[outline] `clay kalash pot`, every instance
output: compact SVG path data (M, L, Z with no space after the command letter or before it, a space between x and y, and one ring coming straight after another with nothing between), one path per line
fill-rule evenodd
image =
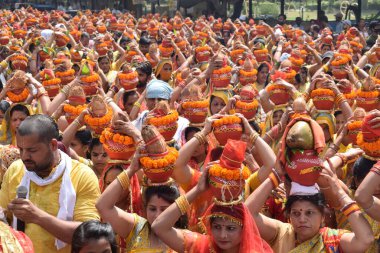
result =
M163 137L154 126L150 125L144 125L141 132L144 140L146 144L145 148L148 155L139 159L142 166L143 171L147 178L153 183L164 183L168 181L172 174L174 169L175 162L178 156L178 151L174 148L170 148L167 146Z
M356 94L356 103L357 107L360 107L364 109L368 112L370 111L378 108L379 98L379 93L377 90L371 91L358 90Z
M268 60L268 49L264 48L262 49L255 49L253 53L255 57L258 62L263 62Z
M57 46L59 47L63 47L67 45L70 41L70 40L68 36L64 34L56 34L56 36L55 41Z
M10 39L10 35L7 31L3 30L0 33L0 44L3 45L7 45L9 43Z
M28 62L28 58L25 56L21 54L15 54L17 55L13 55L10 60L14 70L20 70L25 71L27 68Z
M168 101L160 101L153 110L149 113L147 117L146 122L148 125L152 125L156 127L161 135L164 137L165 141L171 141L177 130L178 126L178 125L177 121L179 116L177 111L174 110L170 110L170 108L167 102Z
M200 46L195 49L195 56L198 63L207 62L210 60L211 54L211 48L209 46L205 45L206 46Z
M285 86L281 85L273 84L273 83L268 86L267 91L268 92L270 96L270 100L276 105L280 105L287 104L291 97L288 91Z
M61 82L60 78L56 78L54 74L53 70L49 69L45 69L39 73L41 78L42 84L47 92L49 97L52 98L53 98L59 93L61 86L60 87Z
M80 79L81 81L81 85L87 96L92 96L96 94L97 92L97 88L99 84L100 77L97 73L93 72L92 66L91 62L85 62L83 66L82 67L82 75Z
M357 143L357 137L360 132L361 132L362 126L362 121L352 121L347 124L348 133L347 135L351 141L352 143L352 144L356 145Z
M253 119L255 116L257 112L259 106L259 102L256 98L256 97L258 93L256 89L252 86L248 85L243 87L240 91L240 99L237 100L235 104L235 112L243 114L243 116L249 120Z
M252 61L249 56L245 59L244 63L243 68L239 70L239 81L242 86L244 86L248 84L254 84L257 79L257 75L258 71L253 67Z
M117 77L120 85L121 86L125 89L125 91L135 90L138 83L138 75L137 71L134 71L129 65L125 65L123 68L122 72L118 73Z
M320 88L313 90L310 95L310 96L312 99L314 105L317 110L327 111L331 111L334 107L335 103L335 93L331 90L329 89Z
M237 201L241 198L242 191L244 190L245 180L249 178L250 172L248 168L242 165L242 161L244 160L244 155L246 148L246 142L233 140L230 139L227 143L223 151L223 153L218 164L214 164L209 170L208 179L211 191L216 200L220 202L227 203L231 203Z
M196 124L204 123L206 119L208 114L208 110L209 102L208 100L200 100L198 101L188 101L184 102L181 104L183 111L183 116L188 119L191 123Z
M100 137L100 141L103 145L103 146L109 157L113 160L128 160L134 153L136 149L136 145L133 138L129 136L120 133L116 133L113 129L113 122L119 119L119 116L115 115L112 120L111 126L104 129Z
M351 55L342 53L335 53L334 55L334 59L331 63L331 70L335 78L339 80L342 79L347 79L348 75L348 74L344 69L344 68L352 59Z
M212 127L213 125L213 132L215 137L221 146L223 146L227 143L228 139L239 140L240 140L243 131L241 123L241 119L239 117L232 115L227 115L213 122Z
M69 124L70 124L79 116L81 112L87 108L86 101L86 96L84 91L81 86L75 86L70 89L68 96L68 99L69 103L64 105L63 110L65 113L65 117Z
M313 133L311 127L309 123L301 120L294 123L289 130L286 136L286 147L287 151L286 158L285 169L288 174L293 181L306 186L310 186L315 184L320 174L322 163L323 162L319 157L317 151L313 149L314 144L314 140Z

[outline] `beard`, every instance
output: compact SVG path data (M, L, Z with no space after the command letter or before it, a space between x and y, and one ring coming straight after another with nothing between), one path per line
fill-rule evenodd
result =
M54 164L54 156L53 152L48 152L50 153L46 155L44 160L42 162L38 163L32 160L23 160L23 162L27 170L30 171L34 172L38 175L43 175L47 174L46 176L50 173Z

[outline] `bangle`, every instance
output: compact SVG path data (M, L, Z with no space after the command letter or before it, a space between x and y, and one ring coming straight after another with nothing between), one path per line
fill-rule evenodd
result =
M331 188L330 186L326 187L320 187L319 185L319 189L322 190L327 190Z
M265 132L265 136L267 136L270 140L272 143L274 140L274 139L269 133L268 131L266 134Z
M327 64L323 65L323 70L326 72L328 72L329 69L327 65L325 65Z
M256 132L254 132L250 135L249 140L252 145L254 145L259 136L260 135Z
M360 209L358 205L357 205L355 201L353 201L348 203L341 209L341 212L347 217L348 217L355 212L360 211Z
M336 156L338 156L342 161L342 162L344 166L347 162L347 160L348 160L346 156L341 153L337 153Z
M375 200L373 196L372 197L372 203L368 208L364 208L363 206L363 210L366 212L370 210L374 205L375 204Z
M141 108L141 103L140 103L137 101L136 101L133 106L140 108Z
M43 96L48 96L48 94L46 91L38 94L37 94L35 98L38 99Z
M339 151L339 147L334 143L331 143L329 146L329 148L333 149L336 153L337 152Z
M206 136L200 132L199 132L195 134L194 135L194 136L198 141L200 145L205 145L207 141L206 138Z
M276 175L275 176L274 172L273 172L269 174L269 178L272 183L274 187L275 188L277 188L278 187L280 182Z
M126 191L128 190L130 185L130 181L129 177L126 172L127 171L124 171L117 176L117 180L118 180L123 190Z
M372 172L380 176L380 168L375 166L371 168L370 172Z
M0 66L3 68L1 69L6 69L8 65L8 64L6 60L3 60L0 64Z
M119 88L115 85L114 85L110 87L110 89L115 95L119 90Z
M186 214L188 209L190 208L190 205L185 195L182 195L176 199L175 202L179 209L181 214L182 215Z
M81 127L82 124L81 124L77 118L72 122L77 125L77 128Z
M70 85L68 85L64 86L61 90L61 94L62 92L67 98L69 91L70 87L68 86Z

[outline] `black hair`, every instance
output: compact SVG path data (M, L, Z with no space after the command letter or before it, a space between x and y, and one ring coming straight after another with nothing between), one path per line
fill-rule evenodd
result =
M99 139L100 138L92 138L91 143L89 145L89 152L93 152L92 151L95 146L103 145L102 144Z
M92 138L91 131L87 129L83 129L85 130L78 130L75 134L75 139L76 139L83 145L90 145Z
M142 36L139 41L139 44L142 45L150 45L151 41L151 39L146 36Z
M124 92L122 99L123 104L127 103L128 100L130 96L136 95L138 93L134 90L130 90L132 91L128 91Z
M324 213L324 209L326 205L325 206L325 201L324 197L322 193L316 193L318 194L310 195L290 195L287 200L285 206L285 210L289 215L292 205L297 201L307 201L311 203L317 207L323 215Z
M269 82L269 76L270 68L268 64L264 62L265 63L261 63L258 68L258 73L260 73L263 68L266 67L268 68L268 73L265 84L266 87Z
M288 17L284 14L279 14L278 17L283 17L286 21L287 18Z
M136 70L137 71L141 72L147 75L148 77L151 76L151 75L153 71L151 63L149 61L145 61L137 65Z
M111 247L111 253L117 253L117 245L115 235L110 224L108 223L102 223L97 220L90 220L85 222L84 222L76 228L73 234L71 246L71 253L79 253L81 249L85 246L92 240L106 239L109 243Z
M190 126L186 128L184 134L185 139L188 140L188 137L191 132L195 132L196 133L202 131L197 127Z
M80 39L85 38L90 38L90 35L86 32L82 32L81 36L80 34Z
M22 122L18 128L17 133L21 136L23 136L35 134L37 135L40 141L47 143L54 139L58 140L59 138L59 130L57 125L55 121L50 117L46 115L41 114L37 114L28 117Z
M130 43L131 41L131 39L127 37L123 36L122 36L119 43L121 45L123 43Z
M361 182L366 176L369 172L370 170L376 162L377 161L373 161L364 157L359 157L355 162L353 166L353 175L356 180L356 181ZM351 189L356 190L357 186L355 180L353 180L351 184Z
M340 110L338 110L334 112L334 116L335 118L340 115L344 113Z
M261 135L262 131L259 125L256 121L252 120L250 121L249 122L250 126L258 133Z
M107 59L107 61L111 62L110 58L106 55L102 56L101 55L98 59L98 63L100 63L103 59Z
M153 196L157 196L157 197L162 199L171 204L174 203L177 198L180 197L180 193L178 188L176 186L172 185L160 185L156 186L148 186L145 191L144 194L144 204L146 208L148 202L150 201ZM187 228L188 223L188 219L187 215L182 215L178 220L175 225L176 228L180 228L182 229Z
M16 111L23 112L25 115L30 116L30 113L28 109L25 105L19 104L17 104L13 106L10 110L10 117L12 117L13 113Z
M1 100L0 105L0 109L4 114L10 107L10 106L9 102L5 100Z

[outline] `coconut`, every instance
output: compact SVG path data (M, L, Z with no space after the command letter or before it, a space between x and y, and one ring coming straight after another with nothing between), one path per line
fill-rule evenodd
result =
M291 148L292 149L297 149L308 150L313 149L314 143L313 133L311 128L309 124L307 122L303 121L298 121L290 128L286 137L286 141L287 147Z

